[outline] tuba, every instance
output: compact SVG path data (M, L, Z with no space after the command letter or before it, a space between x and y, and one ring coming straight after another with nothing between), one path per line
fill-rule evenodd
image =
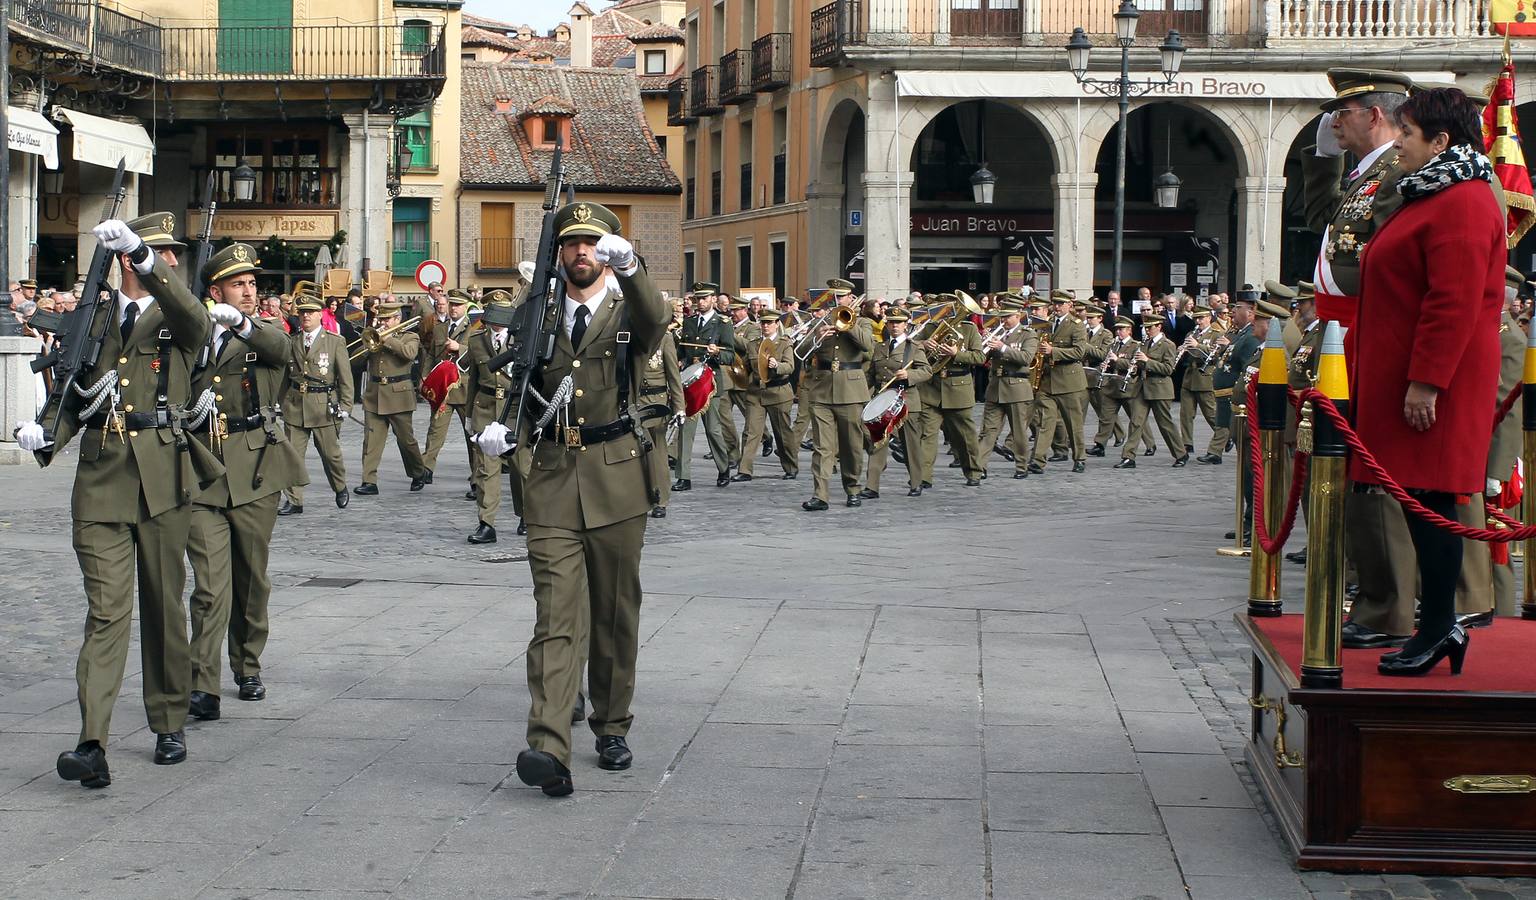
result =
M927 339L935 342L938 346L931 356L930 363L935 370L946 366L961 349L964 341L963 325L965 317L971 315L983 315L983 311L978 303L970 296L963 291L956 290L954 294L956 301L943 313L930 320L933 324L933 330Z

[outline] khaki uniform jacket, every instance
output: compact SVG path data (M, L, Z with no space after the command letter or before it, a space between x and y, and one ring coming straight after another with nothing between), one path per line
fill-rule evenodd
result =
M1298 391L1314 385L1320 359L1320 349L1326 324L1316 319L1309 330L1303 331L1296 326L1297 342L1294 351L1288 346L1287 382L1289 390ZM1288 403L1286 413L1285 443L1295 445L1298 421L1296 408Z
M1086 381L1090 389L1101 388L1101 368L1109 348L1115 339L1112 329L1101 325L1097 332L1088 333L1084 347L1083 365Z
M1213 371L1205 365L1216 351L1214 343L1220 333L1213 328L1209 328L1202 332L1197 330L1190 333L1195 339L1197 345L1184 353L1185 367L1182 380L1182 389L1200 392L1209 392L1214 390Z
M686 317L679 332L679 345L680 367L685 369L694 363L705 360L708 354L704 346L712 343L721 349L718 364L730 364L734 359L735 352L734 331L729 319L716 312L706 325L698 315ZM683 344L696 344L700 346L680 346Z
M640 371L642 404L662 403L675 413L685 411L685 403L676 344L672 331L666 331L657 350L645 359Z
M1369 167L1341 190L1340 184L1346 171L1344 157L1322 158L1315 155L1315 146L1302 148L1300 156L1303 180L1304 213L1308 229L1325 234L1323 252L1328 257L1332 274L1339 287L1349 295L1358 295L1360 288L1359 252L1385 220L1403 204L1397 185L1402 176L1396 151L1389 147Z
M749 375L743 379L736 378L729 369L722 367L721 372L724 390L749 390L752 381L751 372L756 360L748 355L750 348L761 336L761 328L749 319L744 319L739 323L732 324L732 338L731 347L737 359L747 359Z
M922 390L916 389L932 380L932 370L925 351L913 341L905 341L900 348L893 348L893 338L874 343L872 358L871 393L875 392L893 378L896 372L903 368L907 368L907 378L905 384L898 383L892 387L906 387L905 398L909 414L920 412L922 408Z
M838 332L823 340L807 362L807 366L831 377L819 378L811 387L810 400L814 403L837 405L866 403L870 398L870 389L865 366L871 356L874 344L870 320L859 317L847 331Z
M575 392L568 410L571 425L602 426L617 420L619 391L627 393L631 412L637 407L638 368L659 347L671 314L670 308L641 265L633 277L615 275L621 290L609 290L590 321L580 347L573 347L563 328L558 330L553 357L535 376L545 397L567 376L572 376ZM646 467L653 464L640 458L640 440L634 432L591 446L568 447L546 435L534 449L531 439L532 411L524 417L517 464L524 475L525 518L528 524L574 530L598 528L648 513L652 506L647 490ZM626 349L616 341L621 330L630 332L631 384L618 384L616 355Z
M364 390L363 403L365 411L382 415L413 412L417 404L417 393L411 378L412 363L416 360L420 349L421 339L416 333L398 332L385 340L377 351L367 356L368 381Z
M764 338L761 333L750 343L747 353L751 368L752 392L760 404L766 407L788 403L794 400L793 374L795 361L793 345L783 337L782 328L775 343L773 357L779 364L777 370L771 370L768 384L761 383L757 376L756 361Z
M1508 482L1523 445L1523 433L1521 427L1521 404L1518 400L1505 418L1495 426L1489 451L1486 477ZM1500 332L1501 362L1498 395L1494 402L1500 404L1522 379L1526 336L1524 331L1505 309ZM1529 483L1525 489L1531 490Z
M942 370L934 368L932 378L922 386L922 404L931 410L971 409L975 404L974 379L972 367L983 364L986 358L982 350L981 337L974 324L968 320L960 324L961 348Z
M986 401L990 403L1012 403L1032 401L1035 394L1030 382L1030 368L1038 352L1040 340L1037 331L1021 324L1012 331L1002 336L1005 346L999 350L990 354L992 366L986 392Z
M84 405L78 396L64 398L64 412L50 447L35 454L41 466L49 464L55 453L81 431L81 441L72 497L72 518L79 522L136 523L190 502L196 491L216 479L223 466L199 444L189 440L186 452L179 452L171 428L127 431L104 436L100 428L85 428L77 415ZM125 347L120 334L115 292L110 301L113 305L97 365L80 374L80 387L95 385L109 370L117 371L122 412L155 413L159 375L164 371L169 405L185 407L189 398L191 370L213 327L206 308L186 289L184 281L156 257L153 271L140 279L155 299L138 317ZM42 422L52 428L57 399L50 395ZM160 333L168 335L166 365L159 364Z
M423 366L422 373L423 378L438 362L448 359L455 359L459 354L446 349L447 340L452 339L459 343L461 353L473 334L483 331L484 327L475 328L469 317L465 316L462 320L440 323L433 333L433 343L437 344L434 358ZM448 391L444 404L452 406L463 406L469 399L466 384L462 376Z
M1087 379L1082 367L1087 339L1085 325L1069 316L1063 318L1049 334L1048 340L1053 352L1045 358L1045 367L1040 386L1041 393L1049 395L1061 395L1087 390ZM1049 329L1048 325L1041 327Z
M465 361L468 367L458 383L464 387L466 399L468 403L472 429L477 433L493 422L498 421L506 404L506 399L517 386L512 377L506 370L491 370L487 364L496 355L493 346L494 330L485 326L468 337L468 355ZM508 417L503 423L510 427L517 414L515 401Z
M213 347L206 365L196 373L191 387L194 398L206 389L214 392L214 415L227 424L228 436L215 442L210 434L211 423L192 432L222 460L227 473L197 498L198 503L219 508L240 506L309 481L301 460L288 438L278 413L288 386L288 370L292 344L277 320L250 319L252 331L247 339L234 334L223 353L212 359Z
M1125 376L1133 364L1134 355L1142 346L1141 342L1129 338L1122 346L1117 339L1111 341L1106 350L1106 359L1110 353L1115 355L1115 361L1109 365L1103 378L1101 388L1104 396L1123 401L1137 395L1137 386L1135 378L1126 385Z
M283 403L283 417L288 424L305 428L316 428L334 424L338 421L330 412L330 403L337 402L343 417L349 413L353 404L354 384L344 337L321 330L308 350L304 349L304 332L291 334L288 367L289 386Z
M1133 382L1130 396L1138 396L1144 400L1173 400L1175 393L1172 379L1177 351L1175 344L1168 338L1160 336L1155 342L1143 342L1142 349L1149 359L1140 364L1140 373Z

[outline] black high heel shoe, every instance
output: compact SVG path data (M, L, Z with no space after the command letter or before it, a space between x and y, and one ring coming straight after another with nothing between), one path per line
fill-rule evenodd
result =
M1426 650L1413 656L1406 656L1400 652L1384 655L1378 664L1378 674L1389 676L1420 676L1428 673L1444 658L1449 657L1452 675L1461 674L1469 642L1469 634L1459 625L1455 625L1446 636Z

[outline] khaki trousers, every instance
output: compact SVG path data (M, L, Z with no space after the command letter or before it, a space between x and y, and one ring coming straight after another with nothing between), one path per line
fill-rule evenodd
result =
M185 580L184 563L191 508L179 507L135 524L73 522L72 541L81 570L88 606L84 635L77 662L77 695L82 721L79 742L96 741L105 746L109 737L112 711L121 685L129 647L136 573L138 585L143 692L147 723L155 734L182 731L188 712L191 677L186 611L181 598Z
M407 476L414 478L424 473L427 468L413 431L412 414L408 412L385 415L365 411L365 432L364 437L361 482L376 484L378 468L383 455L384 445L390 432L394 433Z
M1166 445L1176 459L1183 455L1183 440L1171 412L1171 400L1147 400L1138 397L1130 399L1130 432L1122 453L1122 458L1133 459L1136 454L1136 447L1148 430L1146 426L1149 412L1153 417Z
M850 497L861 490L865 459L864 434L861 419L862 403L839 404L815 403L812 407L814 452L813 457L814 497L830 503L829 486L834 459L838 466L844 492Z
M480 522L494 527L501 502L501 476L504 471L510 474L510 491L514 512L518 517L522 517L521 475L515 465L509 465L500 457L491 457L476 450L472 478L476 494L477 514Z
M669 501L672 481L668 459L670 448L666 439L667 419L647 427L653 444L650 458L653 468L653 479L660 496L657 506L664 508ZM515 504L518 515L522 515L519 477L515 466L509 466L518 494L515 498Z
M920 413L910 413L898 429L906 448L906 464L909 488L920 488L922 481L922 469L920 453L921 437ZM883 440L870 451L865 487L872 491L879 492L882 473L889 461L892 439Z
M687 419L679 430L677 451L675 455L678 462L677 477L681 480L691 479L692 449L700 418L702 418L708 446L719 474L728 472L730 455L721 424L716 399L712 398L701 413Z
M1038 405L1041 415L1033 462L1040 467L1047 463L1046 445L1054 441L1058 427L1065 426L1067 447L1074 462L1084 461L1086 454L1083 437L1085 408L1087 401L1087 390L1057 395L1053 394L1040 395Z
M345 466L339 436L339 424L310 428L287 424L286 429L290 443L296 448L299 458L307 463L307 450L312 437L325 474L333 494L347 489ZM304 501L304 485L298 484L288 489L287 494L293 504L302 505Z
M1096 414L1097 428L1093 441L1096 445L1108 446L1111 437L1122 442L1126 436L1125 426L1117 416L1118 404L1101 389L1090 389L1089 394L1090 405Z
M922 445L925 482L932 483L938 450L939 437L941 432L960 465L967 479L979 479L984 470L978 448L977 431L969 408L943 409L929 410L925 405L924 412L925 419Z
M760 446L766 428L771 426L775 453L785 474L799 474L799 445L793 438L790 417L790 404L786 402L764 407L756 397L751 397L747 406L743 443L745 448L756 448ZM743 474L753 475L756 453L744 449L738 471Z
M531 704L527 721L528 747L550 753L569 767L571 759L571 718L585 663L591 711L587 721L595 735L626 735L634 719L630 711L634 690L642 591L639 572L647 516L641 515L604 527L577 531L538 525L528 526L527 545L537 616L526 659Z
M1345 519L1345 550L1356 571L1360 588L1348 618L1369 629L1398 636L1413 633L1418 583L1418 564L1405 513L1395 498L1383 493L1359 493L1352 491L1346 496ZM1484 613L1494 606L1492 574L1485 544L1480 551L1464 541L1464 558L1456 592L1456 614ZM1484 528L1483 497L1476 493L1469 504L1456 506L1458 522Z
M1216 403L1214 393L1210 391L1194 391L1186 388L1182 392L1180 399L1180 418L1181 430L1186 446L1190 446L1193 439L1193 427L1197 408L1205 421L1213 430L1213 436L1207 447L1207 453L1218 456L1223 455L1229 435L1229 429L1217 426Z
M791 437L797 447L805 441L811 419L811 405L807 396L809 379L803 377L797 390L796 401L796 412Z
M737 391L720 390L710 402L718 418L720 430L728 455L726 465L727 469L736 465L741 454L741 443L733 413L734 395Z
M193 504L187 550L195 579L190 600L192 690L218 695L221 681L219 651L227 632L229 665L234 678L260 675L260 657L269 635L268 611L270 596L268 556L278 505L277 493L241 505L224 509Z
M435 470L438 457L443 446L455 415L463 431L467 434L472 430L467 414L468 405L446 405L438 412L431 415L425 450L422 455L427 469ZM472 440L465 439L469 470L472 474L475 467L474 457L478 452L478 448Z
M984 412L979 447L983 463L990 460L992 450L1004 424L1009 428L1010 434L1007 448L1015 454L1016 471L1027 471L1029 455L1028 432L1028 419L1031 400L1011 403L987 403ZM982 465L984 471L989 467Z

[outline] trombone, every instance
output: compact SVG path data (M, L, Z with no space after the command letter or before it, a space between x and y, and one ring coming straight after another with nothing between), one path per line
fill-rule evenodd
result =
M795 354L798 360L803 363L811 357L819 348L823 340L819 327L830 324L838 333L848 332L855 324L858 317L857 311L852 307L839 305L826 317L814 320L810 323L812 334L804 335L796 345ZM810 336L814 338L806 347L801 347Z
M354 362L366 355L377 351L386 339L402 331L415 327L422 320L419 315L384 329L370 328L364 329L359 339L348 345L349 359Z

